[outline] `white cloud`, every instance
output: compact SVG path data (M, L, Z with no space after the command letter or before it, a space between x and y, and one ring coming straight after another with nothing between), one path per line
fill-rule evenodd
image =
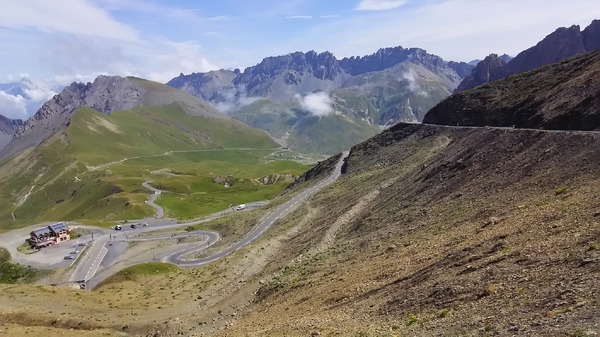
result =
M74 82L89 82L94 80L95 76L70 75L57 76L47 79L37 79L33 78L27 73L17 75L11 74L7 75L8 83L0 83L0 86L10 91L3 90L1 94L3 103L1 105L3 109L0 113L10 113L15 116L11 117L24 119L34 114L41 106L55 95L62 91L64 87ZM18 94L19 91L23 94Z
M428 92L425 91L418 82L417 79L418 74L412 69L409 69L407 72L403 73L402 78L407 81L408 81L409 85L408 89L412 92L416 94L424 97L428 97L429 96Z
M121 23L112 18L109 13L85 0L66 0L56 1L34 0L26 1L8 1L3 3L0 13L0 27L16 29L33 29L44 32L58 32L78 35L93 36L123 40L134 41L138 39L138 32L130 26Z
M236 90L222 90L221 94L225 100L220 102L214 103L210 102L217 110L224 113L228 113L232 111L238 110L243 107L251 104L263 98L261 97L257 97L247 96L246 92L245 87L241 87L237 93L236 97Z
M170 41L156 41L159 47L148 51L152 59L153 67L159 69L164 69L160 72L147 72L142 69L138 71L142 77L157 81L164 83L177 76L181 73L188 74L194 72L205 72L218 69L218 67L210 62L203 54L201 50L202 46L195 41L176 42Z
M404 0L361 0L355 10L367 10L374 11L387 10L397 8L405 4L407 2Z
M296 94L295 97L300 104L301 108L315 115L320 116L325 116L335 112L332 106L333 102L327 93L323 92L316 92L318 93L313 93L303 96Z
M19 95L15 96L8 94L4 91L0 91L0 114L8 118L15 119L26 119L28 116L26 108L26 101L23 97Z

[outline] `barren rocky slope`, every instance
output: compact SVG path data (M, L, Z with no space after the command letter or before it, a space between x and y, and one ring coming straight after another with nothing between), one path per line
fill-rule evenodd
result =
M528 72L511 76L507 78L489 83L472 90L456 94L441 102L427 113L423 122L434 124L474 126L493 126L527 128L587 130L596 130L600 128L600 51L595 51Z
M352 149L346 173L336 186L312 201L307 223L296 235L285 242L285 248L265 270L275 273L258 291L255 303L225 335L245 335L249 330L259 334L286 335L305 335L315 332L325 335L524 335L566 335L599 332L597 315L600 297L596 286L600 278L599 218L600 135L595 133L576 133L510 129L456 128L421 125L399 125Z

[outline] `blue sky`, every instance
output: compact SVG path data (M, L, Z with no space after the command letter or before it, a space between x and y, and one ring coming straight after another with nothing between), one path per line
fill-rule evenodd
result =
M477 0L241 0L191 1L143 0L21 0L4 2L0 14L0 84L25 79L32 83L28 97L34 96L40 102L52 96L59 87L75 80L89 81L99 74L134 75L164 82L181 73L201 72L221 68L243 68L258 63L262 58L297 51L330 51L339 58L347 56L371 54L379 48L397 46L422 48L447 60L467 61L494 53L515 55L520 51L533 45L560 26L580 25L582 29L595 18L600 18L600 7L596 0L505 0L499 1ZM0 113L24 117L30 113L26 100L0 90Z

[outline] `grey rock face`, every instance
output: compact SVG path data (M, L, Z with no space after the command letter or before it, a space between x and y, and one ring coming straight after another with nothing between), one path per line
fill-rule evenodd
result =
M472 70L471 74L464 79L463 80L456 89L455 92L460 92L494 80L506 77L506 70L505 68L506 62L495 54L491 54L482 61L478 63L476 67Z
M218 70L205 73L193 73L189 75L180 74L179 76L171 80L166 84L172 87L177 88L185 92L208 101L217 103L227 101L233 95L235 95L235 89L233 81L239 74L240 71Z
M13 136L18 129L23 123L23 121L19 119L10 119L0 115L0 150L5 146L12 140Z
M589 51L600 49L600 20L594 20L589 26L584 29L582 33L583 43L586 50Z
M581 33L580 27L576 25L566 28L562 27L547 36L536 45L520 53L515 57L511 59L503 55L498 58L505 63L501 65L498 60L491 60L487 58L479 63L485 64L476 66L471 75L467 76L454 92L458 92L474 88L485 83L511 75L535 69L573 56L600 48L600 20L595 20ZM493 69L493 74L487 78L480 73L483 68Z

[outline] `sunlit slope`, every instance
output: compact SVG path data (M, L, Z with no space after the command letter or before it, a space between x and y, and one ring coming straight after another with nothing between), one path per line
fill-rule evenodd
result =
M150 179L166 189L171 187L180 197L166 202L167 214L174 217L191 217L229 206L229 200L243 202L265 199L280 191L283 186L281 182L265 185L254 182L258 178L274 174L296 175L306 170L305 166L290 162L278 162L266 163L262 158L278 147L265 132L254 129L227 117L194 116L188 113L186 104L174 103L164 106L142 106L133 110L119 111L106 115L87 107L80 108L72 117L66 131L55 133L35 148L4 162L0 169L0 220L4 229L24 226L42 221L77 220L90 223L109 223L116 220L140 218L153 215L154 210L143 202L149 198L150 191L140 185ZM209 206L187 209L178 204L187 201L187 194L205 196L205 202L210 199ZM213 181L223 174L246 183L235 183L229 189ZM210 194L214 192L219 195L216 203ZM194 202L202 204L202 198L195 197ZM173 199L165 192L165 199Z
M177 103L159 107L144 107L129 111L120 111L107 116L99 113L89 108L82 108L72 117L72 125L68 129L68 135L71 140L70 152L77 158L90 165L97 165L125 158L163 154L165 150L188 150L230 148L236 148L240 147L266 149L278 147L263 131L250 128L236 121L229 119L218 119L192 116L183 111L182 107ZM99 148L98 144L104 145Z

